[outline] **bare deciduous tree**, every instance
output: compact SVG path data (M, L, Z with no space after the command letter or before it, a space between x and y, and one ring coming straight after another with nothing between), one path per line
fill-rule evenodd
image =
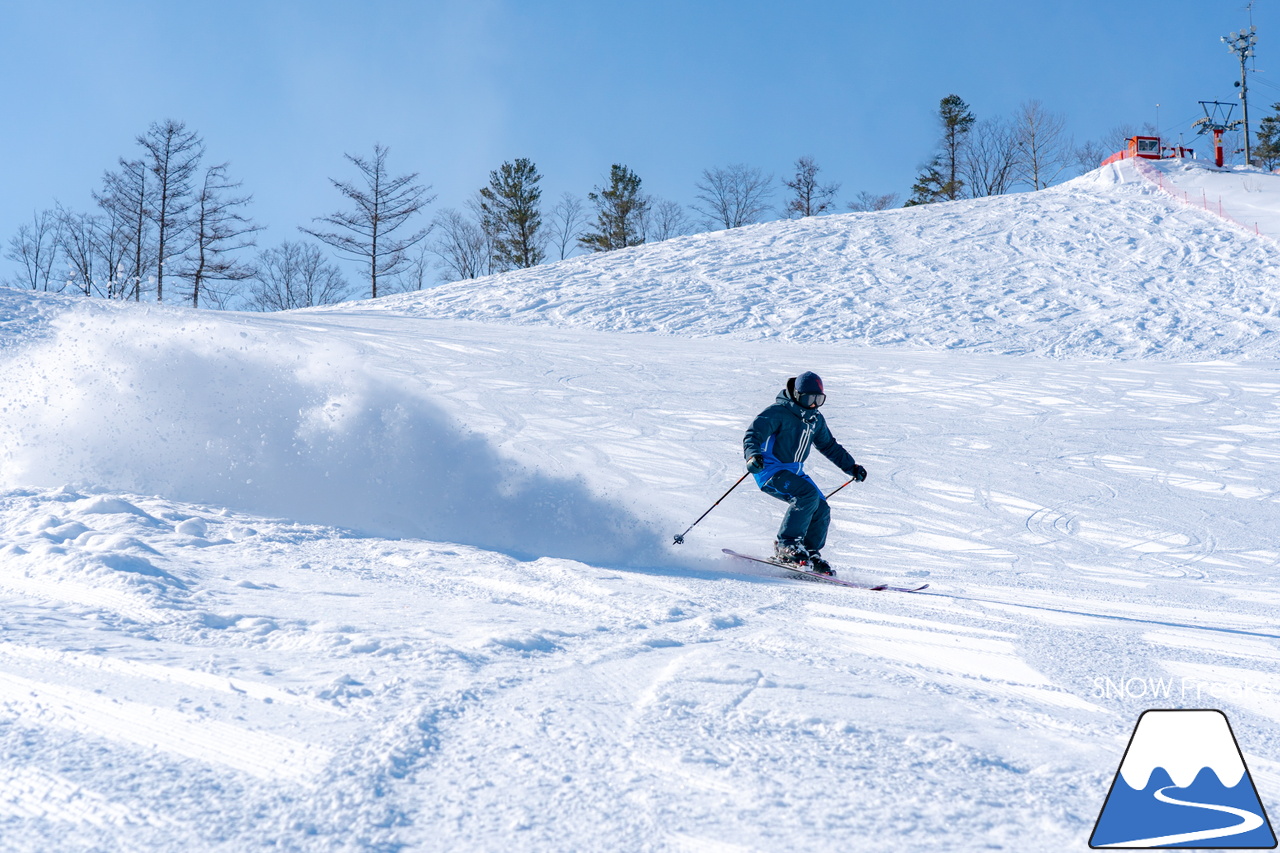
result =
M301 231L327 244L349 258L367 264L370 298L377 298L379 278L395 276L407 261L406 251L424 239L430 228L421 229L403 237L395 237L395 233L434 200L429 187L415 183L419 174L413 173L392 178L387 170L388 147L375 143L373 159L368 160L348 154L343 155L360 171L364 186L357 186L354 182L331 179L333 186L356 207L354 211L340 212L314 220L336 227L338 231L320 231L299 227Z
M60 229L60 253L67 266L66 283L86 296L117 298L127 287L124 259L127 250L124 232L120 222L109 214L105 215L77 213L59 207Z
M431 284L434 279L432 272L435 268L436 256L429 241L422 241L407 256L407 262L397 278L395 289L398 293L422 290Z
M149 170L144 160L127 161L120 157L118 171L105 173L103 180L103 192L93 194L99 206L122 223L127 240L126 275L119 298L141 299L142 285L156 259L149 211L151 186L148 181Z
M867 191L860 191L847 206L850 210L860 212L881 211L896 207L900 197L898 193L874 194Z
M1010 191L1017 177L1018 151L1016 136L1011 125L1006 121L998 118L978 120L973 125L961 153L961 173L970 196L975 198L1004 194Z
M261 251L257 257L246 303L249 308L260 311L281 311L337 303L347 298L349 287L340 270L334 265L327 262L319 248L303 242L284 241L277 247Z
M1114 152L1106 150L1102 143L1094 140L1089 140L1076 147L1072 153L1073 164L1082 174L1091 171L1100 167L1102 160Z
M60 228L60 253L66 262L65 285L73 288L86 296L92 295L95 283L103 277L98 258L97 246L100 218L90 214L78 213L59 208Z
M582 200L571 193L565 192L552 210L550 225L551 242L558 252L560 260L564 260L572 253L587 221Z
M695 184L698 203L693 206L694 210L706 217L709 227L721 227L729 229L757 222L768 209L768 201L772 194L773 175L766 175L758 168L739 163L726 167L703 171L701 179Z
M821 184L816 177L821 168L812 156L802 156L795 163L796 173L790 180L784 180L783 184L793 192L785 207L786 216L804 217L822 214L834 206L834 198L840 187L839 183Z
M227 176L228 163L207 168L198 193L192 214L192 246L190 254L179 273L187 282L192 306L198 308L202 297L216 306L224 307L229 294L219 289L218 284L244 281L253 275L253 266L237 258L234 253L257 244L252 234L263 229L238 211L251 201L251 196L228 196L226 192L241 188L241 182L231 182Z
M480 277L491 273L492 240L479 224L455 209L447 208L441 210L435 219L434 226L435 236L432 242L432 249L440 259L441 281L455 281Z
M1023 103L1015 115L1013 127L1018 155L1017 173L1020 180L1036 190L1049 186L1071 164L1074 144L1066 129L1066 118L1061 114L1048 111L1040 100L1031 100Z
M650 197L644 221L643 228L646 242L659 242L689 233L693 226L683 206L672 200L655 197Z
M179 258L189 247L190 211L195 202L194 185L205 145L197 133L186 129L185 123L171 119L161 123L153 123L146 134L138 137L137 141L147 152L146 165L155 181L148 212L156 230L156 259L155 278L157 301L163 302L165 269L171 260Z
M14 288L44 291L62 291L65 281L55 281L54 273L59 255L62 220L57 211L47 209L38 213L33 212L31 223L20 225L16 234L10 240L6 254L7 258L19 264L20 272L5 282Z

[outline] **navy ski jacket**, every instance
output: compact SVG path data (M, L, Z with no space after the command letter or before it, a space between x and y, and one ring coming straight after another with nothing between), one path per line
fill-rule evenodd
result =
M852 476L855 458L835 440L819 410L803 408L791 399L785 388L778 395L775 402L758 415L745 433L743 445L745 460L759 454L764 460L764 470L754 475L757 485L763 487L778 471L787 470L806 477L803 466L811 448L815 447L838 468Z

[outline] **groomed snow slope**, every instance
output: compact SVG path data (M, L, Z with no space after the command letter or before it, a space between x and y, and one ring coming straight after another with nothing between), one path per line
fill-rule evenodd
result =
M692 236L379 300L368 308L411 316L468 319L616 331L854 344L1069 358L1274 359L1280 356L1280 243L1248 232L1261 219L1263 234L1280 235L1280 213L1259 211L1258 199L1269 199L1280 212L1280 175L1217 172L1201 164L1167 161L1144 168L1169 174L1170 189L1185 185L1196 204L1184 203L1141 174L1131 161L1114 164L1050 190L883 212L817 217ZM1226 208L1249 222L1249 230L1229 225L1214 212L1224 196ZM1200 192L1214 194L1214 211L1198 208Z
M672 850L1083 850L1137 716L1148 707L1220 707L1229 715L1264 803L1280 799L1280 653L1276 467L1280 460L1280 371L1261 357L1267 341L1213 363L1178 363L1172 353L1224 347L1220 340L1155 340L1148 360L1015 357L893 346L698 337L696 317L667 336L570 328L554 315L526 327L412 316L423 296L284 315L254 316L139 308L0 291L0 841L12 850ZM721 559L720 547L765 551L782 506L744 485L676 547L667 544L741 474L741 430L789 376L809 368L827 378L831 427L872 474L835 498L830 555L850 578L929 581L929 592L910 596L820 587ZM1245 280L1269 244L1198 212L1203 233L1186 251L1218 276ZM1009 352L1034 351L1038 323L1007 323ZM1182 217L1171 197L1119 185L1145 205ZM882 218L896 245L895 222L935 223L914 210ZM812 474L831 488L841 477L818 458ZM1097 309L1107 328L1119 327L1122 312ZM735 323L704 306L706 325Z

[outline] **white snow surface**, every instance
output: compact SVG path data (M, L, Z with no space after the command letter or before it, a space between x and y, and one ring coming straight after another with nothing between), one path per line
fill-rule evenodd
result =
M281 315L217 314L0 292L0 848L7 850L668 851L1084 849L1135 723L1146 708L1220 708L1228 715L1264 804L1280 803L1280 549L1277 545L1280 375L1275 359L1277 243L1177 198L1133 169L1108 169L1047 192L916 209L781 223L688 238L384 300ZM788 378L808 368L826 379L828 424L871 474L835 496L828 556L848 579L930 583L923 594L869 592L801 581L720 555L720 548L766 553L783 507L745 482L675 546L670 542L742 475L741 432ZM1266 176L1195 168L1233 204ZM809 470L829 490L844 478L815 453Z
M702 234L379 300L366 308L413 316L703 337L857 344L884 347L1072 358L1268 359L1280 358L1280 243L1280 175L1218 171L1194 161L1120 162L1048 190L879 212L815 217ZM1225 227L1216 202L1209 211L1181 199L1204 190L1249 227Z

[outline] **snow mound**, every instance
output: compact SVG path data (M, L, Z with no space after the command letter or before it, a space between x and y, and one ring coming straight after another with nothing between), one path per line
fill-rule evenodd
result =
M746 340L773 339L1072 358L1155 358L1185 360L1273 358L1280 354L1280 316L1275 308L1280 290L1280 246L1165 191L1128 162L1108 167L1049 190L882 212L814 217L691 236L361 303L357 309L419 316L691 336L727 335ZM1232 206L1280 190L1280 176L1253 173L1247 176L1199 170L1195 177Z
M552 477L502 457L484 437L465 428L467 410L447 411L428 397L421 383L401 383L363 368L357 347L340 342L301 343L282 330L191 313L122 311L88 304L64 311L31 345L11 353L0 385L0 483L6 487L58 487L158 495L392 536L412 536L475 545L516 555L550 555L608 562L645 558L657 540L621 508L571 479ZM132 555L114 568L149 575L145 556ZM104 503L92 512L116 511Z

